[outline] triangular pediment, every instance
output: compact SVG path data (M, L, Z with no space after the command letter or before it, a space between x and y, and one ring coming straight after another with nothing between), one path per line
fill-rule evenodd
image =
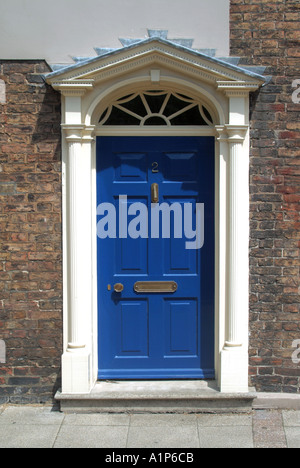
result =
M114 50L109 50L99 56L79 61L75 64L53 72L45 76L46 82L58 89L87 89L92 88L98 83L119 75L131 73L138 69L149 67L149 69L158 68L167 68L182 74L192 76L197 79L218 86L236 86L250 91L256 89L265 83L266 78L258 74L233 64L172 42L162 38L151 38Z

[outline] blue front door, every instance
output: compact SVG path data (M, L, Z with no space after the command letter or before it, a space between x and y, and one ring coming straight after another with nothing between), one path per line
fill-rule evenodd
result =
M98 269L99 379L161 379L214 378L214 137L98 137L97 142L97 228ZM201 208L201 240L193 243L192 234L196 238L197 206ZM154 227L152 215L157 208L159 213ZM164 212L159 207L163 204L173 208Z

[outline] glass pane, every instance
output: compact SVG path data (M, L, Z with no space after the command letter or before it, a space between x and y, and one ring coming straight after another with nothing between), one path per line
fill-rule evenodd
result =
M147 112L140 96L136 96L135 98L125 103L119 104L123 107L143 117L147 115Z
M209 112L203 105L202 107L203 111L206 117L209 121L209 122L213 123L213 120L210 113Z
M167 105L164 112L164 115L168 117L183 109L188 106L188 103L186 101L182 101L180 100L176 97L172 95L171 95Z
M162 118L158 116L152 116L154 117L150 117L145 121L144 125L147 126L158 126L167 125L167 122Z
M99 123L101 123L102 119L103 121L106 116L109 110L109 108L107 108L103 113L100 118L99 121Z
M189 110L172 119L171 120L171 125L196 125L207 126L207 124L202 117L199 110L198 106L196 104L196 106Z
M145 95L145 97L150 108L151 109L152 113L159 113L166 98L167 94L162 94L164 95Z
M133 125L137 126L140 125L140 120L113 106L113 108L110 116L104 124L105 125Z

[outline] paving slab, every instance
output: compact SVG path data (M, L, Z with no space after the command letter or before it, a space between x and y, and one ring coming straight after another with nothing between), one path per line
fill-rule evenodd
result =
M64 418L63 414L57 411L53 411L52 407L43 407L39 406L35 407L27 406L9 406L4 408L2 413L0 413L0 425L21 424L22 426L27 425L59 425L63 422Z
M196 424L192 426L189 425L173 427L175 426L154 426L156 425L148 426L131 426L129 429L127 448L150 448L154 449L173 448L179 449L188 448L199 448L199 439Z
M288 426L295 427L300 427L300 411L283 411L282 413L284 425L286 427L290 427Z
M9 424L0 426L0 448L52 448L55 442L60 426L54 425L46 425L44 424L36 425Z
M199 427L199 431L200 447L203 448L253 448L252 426L212 426L210 427Z
M298 427L286 427L285 430L287 444L287 448L294 448L292 449L298 448L299 450L300 446L300 428Z
M130 422L130 415L126 414L69 414L65 416L64 422L64 426L129 426Z
M199 428L204 427L212 427L235 426L252 426L252 412L248 414L203 414L197 415L197 421Z
M63 426L60 430L55 441L54 448L126 448L128 432L128 426Z
M282 414L287 444L287 448L300 448L300 411L298 410L296 411L282 411Z
M287 448L287 444L286 437L283 424L282 412L278 410L262 410L258 411L255 411L253 417L253 426L254 442L255 448Z
M197 423L197 416L193 414L132 414L130 422L131 427L141 426L154 427L169 427L188 426L192 426L196 427Z

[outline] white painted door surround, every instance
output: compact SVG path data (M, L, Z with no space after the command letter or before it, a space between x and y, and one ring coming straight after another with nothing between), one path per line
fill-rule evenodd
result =
M248 257L249 231L249 93L264 85L264 78L240 68L161 39L153 38L103 56L94 58L48 75L45 80L62 93L63 175L64 290L64 349L62 357L62 394L88 394L94 386L97 378L97 330L96 199L95 136L103 135L214 135L216 140L216 233L215 354L216 378L221 392L248 392ZM137 91L150 89L171 90L192 97L205 105L211 114L214 122L212 126L164 127L107 127L98 125L100 117L112 101Z

